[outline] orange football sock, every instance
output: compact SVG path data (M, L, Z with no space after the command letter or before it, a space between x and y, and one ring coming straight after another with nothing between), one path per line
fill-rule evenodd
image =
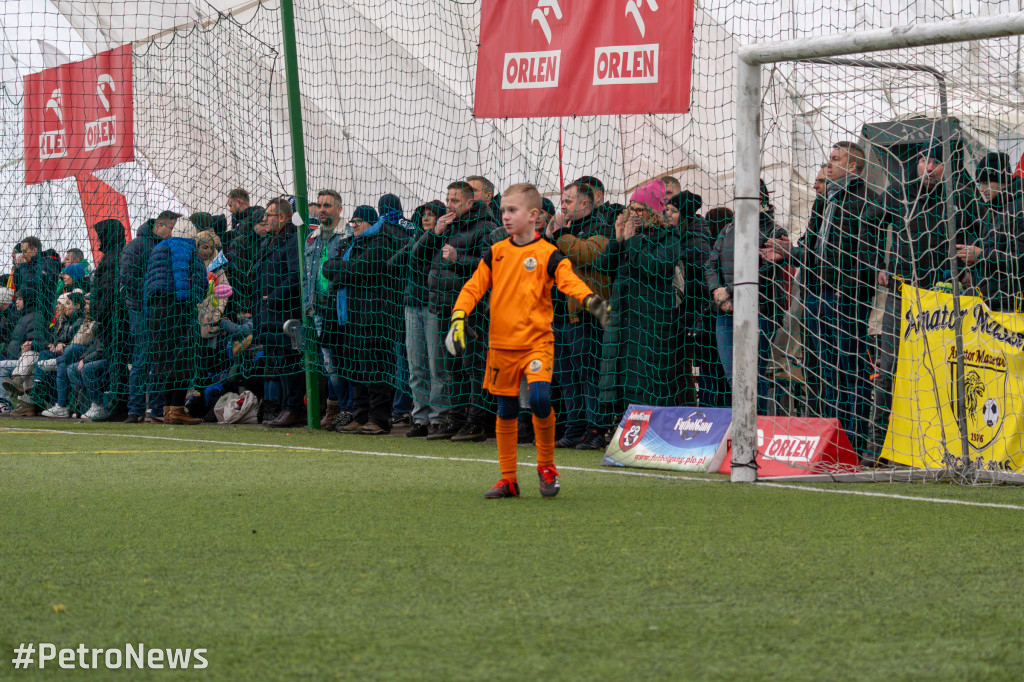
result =
M502 478L517 482L517 457L518 423L517 418L509 419L496 418L496 436L499 462Z
M554 466L555 427L556 421L556 416L553 409L547 417L540 418L535 415L532 418L533 423L537 454L537 461L538 467L549 466Z

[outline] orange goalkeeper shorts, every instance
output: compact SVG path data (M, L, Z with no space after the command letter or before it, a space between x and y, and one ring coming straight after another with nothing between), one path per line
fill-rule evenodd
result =
M540 349L512 350L488 349L487 363L483 388L493 394L503 396L519 396L521 380L525 375L528 383L540 381L551 383L553 371L553 344Z

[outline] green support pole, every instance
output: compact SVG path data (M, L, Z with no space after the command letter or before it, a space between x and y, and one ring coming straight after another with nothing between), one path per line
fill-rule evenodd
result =
M295 37L295 26L292 0L281 0L281 10L284 54L294 177L294 193L297 210L303 222L299 229L298 250L300 296L304 302L304 244L308 235L308 213L306 171L298 64ZM312 429L320 429L319 381L315 371L316 359L312 335L306 334L306 330L312 329L312 324L303 305L302 315L307 405L307 426Z

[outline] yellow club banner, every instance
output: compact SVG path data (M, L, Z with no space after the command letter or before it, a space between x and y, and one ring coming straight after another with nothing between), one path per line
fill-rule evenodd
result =
M903 285L897 370L894 379L893 405L882 457L898 463L920 468L942 468L945 451L955 457L962 457L962 443L956 417L957 387L954 298L949 294ZM1024 472L1024 315L991 311L980 298L961 296L960 301L964 357L966 420L970 458L982 469Z

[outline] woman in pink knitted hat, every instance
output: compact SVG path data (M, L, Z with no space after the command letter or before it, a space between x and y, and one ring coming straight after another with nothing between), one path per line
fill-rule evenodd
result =
M627 207L616 220L615 239L610 240L597 266L613 277L610 299L611 319L605 334L602 355L599 399L609 425L613 424L629 403L666 406L674 403L675 357L678 334L673 285L674 268L680 257L680 238L668 225L664 213L666 201L664 184L655 179L634 191Z

